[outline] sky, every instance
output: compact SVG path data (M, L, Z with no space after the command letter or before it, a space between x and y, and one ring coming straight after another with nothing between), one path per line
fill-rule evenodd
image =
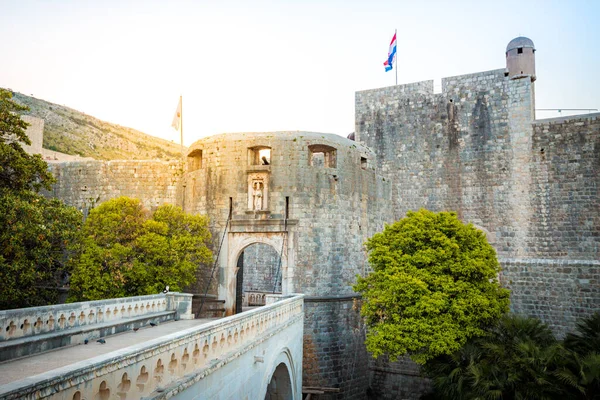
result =
M180 135L170 126L181 94L183 98L184 144L188 146L198 139L218 133L287 130L301 130L333 133L345 136L354 131L354 95L356 91L395 85L395 71L385 73L383 66L395 28L398 36L398 84L434 79L437 88L442 78L505 67L505 47L512 38L523 35L533 39L536 49L536 108L600 108L600 23L600 1L527 1L479 1L373 0L218 1L0 0L0 86L73 108L93 116L178 143ZM539 112L537 118L556 117L556 112Z

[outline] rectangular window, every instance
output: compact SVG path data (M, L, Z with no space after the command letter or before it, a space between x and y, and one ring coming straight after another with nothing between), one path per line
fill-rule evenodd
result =
M517 51L518 54L522 54L523 52L523 48L518 48Z
M270 165L271 161L271 148L264 146L260 146L258 147L248 148L248 165Z
M361 157L361 168L364 170L368 169L367 168L367 158L363 157Z
M198 149L196 149L189 153L187 157L188 171L194 171L199 169L202 168L202 150Z
M317 167L336 168L336 149L330 146L324 145L309 145L309 165Z

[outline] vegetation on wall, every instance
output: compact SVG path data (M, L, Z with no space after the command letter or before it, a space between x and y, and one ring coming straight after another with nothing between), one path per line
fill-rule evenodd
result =
M159 293L168 285L172 291L179 291L194 281L197 268L201 265L208 263L212 260L212 254L207 246L210 240L207 217L187 214L178 207L171 205L160 206L153 214L145 209L139 200L125 197L120 197L103 203L91 211L83 227L84 242L82 251L75 263L71 283L70 301L81 301Z
M470 224L463 224L454 213L421 210L417 212L409 212L405 218L390 225L367 241L368 259L373 270L367 277L359 277L354 289L362 295L363 301L361 312L368 326L366 344L368 350L376 357L387 353L392 361L400 356L409 355L416 363L423 364L436 357L457 351L471 338L485 335L487 327L491 326L509 310L509 291L500 287L496 277L500 269L493 247L487 243L485 235Z
M41 188L49 188L54 179L47 169L47 165L39 155L29 155L22 148L21 143L31 144L25 133L27 125L17 114L27 109L13 101L10 92L0 89L0 281L2 285L0 292L0 309L16 308L56 303L58 299L58 288L65 284L70 272L70 259L77 249L82 216L76 209L67 206L59 200L49 200L36 193Z

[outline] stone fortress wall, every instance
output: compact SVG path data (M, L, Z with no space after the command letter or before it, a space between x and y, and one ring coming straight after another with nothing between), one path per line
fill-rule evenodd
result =
M199 141L190 146L185 184L186 210L209 215L214 225L214 237L221 239L231 209L232 220L221 253L222 258L229 254L230 262L219 270L220 298L226 297L223 291L229 288L228 270L236 262L237 252L232 243L237 235L247 235L247 244L260 243L260 239L287 230L282 247L274 246L278 253L285 247L281 274L284 295L296 292L305 293L304 384L310 386L340 387L343 398L364 398L368 383L368 358L364 346L364 333L357 309L353 308L354 293L351 288L357 274L363 274L367 268L362 244L369 236L382 229L385 221L389 221L389 186L376 173L374 166L374 153L358 143L335 135L305 132L277 132L216 135ZM253 187L260 181L263 188L261 208L256 209ZM263 164L257 154L262 150L270 150L268 165Z
M600 114L535 121L534 104L534 62L530 61L524 74L521 64L512 76L510 68L442 79L442 93L434 95L432 81L356 92L356 140L373 149L377 155L377 166L384 177L392 183L392 201L395 219L403 217L407 211L425 208L436 211L455 210L461 218L484 230L497 251L502 268L501 281L511 292L512 312L537 317L548 324L559 337L572 330L577 319L588 316L600 308L600 199L598 191L600 184ZM418 374L413 365L405 360L392 364L379 360L372 363L372 387L379 398L418 398L424 386L422 381L408 378ZM533 57L533 43L524 37L531 44L528 57Z
M89 160L87 161L49 163L49 168L57 180L48 195L59 198L86 213L96 205L112 198L123 196L141 199L145 207L152 210L163 204L181 204L181 199L176 192L183 173L181 162L149 161L107 161Z
M362 243L385 225L404 216L408 209L455 210L461 218L484 230L496 249L503 268L501 282L511 290L512 311L535 316L550 324L559 337L573 328L577 318L589 315L600 308L600 224L598 188L600 184L600 114L535 121L534 62L513 65L514 72L502 69L448 78L442 80L442 93L434 94L432 81L356 92L356 142L330 134L299 132L224 134L202 139L190 147L184 172L180 164L155 161L95 161L54 163L49 166L59 180L50 194L84 210L99 202L122 195L140 198L149 209L164 203L181 205L186 211L209 215L215 252L223 242L213 293L222 298L235 297L235 263L245 246L257 243L283 252L281 277L283 293L305 293L304 385L342 388L338 398L364 398L369 383L368 356L363 346L364 330L357 312L351 283L368 269ZM404 360L391 364L381 359L370 364L371 393L380 398L417 398L429 385L418 376L416 365ZM194 290L203 292L207 273L204 269ZM260 160L264 150L271 150L267 165ZM235 312L237 307L228 300L228 312ZM249 252L247 262L262 255Z

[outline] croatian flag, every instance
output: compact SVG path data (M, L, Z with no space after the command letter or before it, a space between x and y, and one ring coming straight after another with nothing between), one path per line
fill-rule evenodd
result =
M391 41L389 49L388 56L387 60L383 64L386 72L392 70L393 68L393 64L395 60L396 52L397 48L396 33L395 33Z

